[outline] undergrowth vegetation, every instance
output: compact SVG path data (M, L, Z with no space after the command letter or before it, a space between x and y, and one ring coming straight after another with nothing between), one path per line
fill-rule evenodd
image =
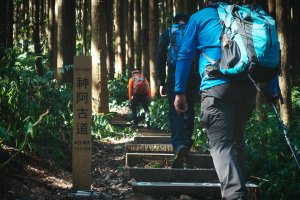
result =
M92 135L93 135L95 139L100 140L105 139L109 139L113 138L116 139L127 138L132 137L135 133L136 132L129 127L120 128L122 127L117 127L111 124L109 120L114 116L111 114L102 114L100 115L93 115L92 118L92 124L93 122L92 129Z
M289 125L289 129L287 134L288 142L280 129L277 117L271 108L267 108L268 111L266 120L259 120L259 113L254 112L246 128L245 138L246 148L246 166L248 179L260 185L261 189L260 195L262 199L286 199L288 200L299 199L300 195L300 176L299 169L288 144L289 141L295 152L295 153L299 160L300 150L300 127L299 122L300 118L296 111L299 110L299 93L294 89L293 94L294 118L293 122Z
M15 49L9 49L1 52L0 61L0 135L0 144L6 144L16 148L20 151L33 154L55 160L60 166L69 168L71 156L71 149L73 125L72 84L68 83L58 85L54 77L54 72L49 70L43 77L36 75L35 68L35 57L30 53L22 53ZM122 129L114 126L108 121L112 118L112 114L93 114L92 119L92 134L94 139L99 140L107 138L120 138L132 136L135 132L129 128Z
M62 162L62 165L69 155L67 148L70 148L70 143L72 120L72 104L71 100L72 94L71 85L65 84L58 87L51 72L47 73L42 77L37 76L34 67L34 58L33 54L27 53L20 54L16 49L8 49L5 53L6 56L1 56L0 67L0 84L1 88L0 93L0 123L1 131L0 133L1 143L4 142L23 151L34 152Z
M49 71L42 77L36 75L34 67L34 54L18 52L15 48L0 53L0 145L5 144L17 148L21 151L47 157L53 159L64 167L69 167L71 156L72 126L73 121L72 102L72 84L64 84L59 86L55 80L53 72ZM246 151L246 174L249 180L261 186L260 199L296 199L300 197L300 174L285 138L281 131L276 116L269 107L266 120L261 120L258 113L254 112L247 126L245 135ZM110 122L113 114L105 114L97 115L93 114L93 123L92 130L94 139L131 137L135 132L130 127L126 128L115 127ZM168 103L166 98L153 99L150 106L151 122L152 128L169 131L168 108ZM128 80L127 76L121 76L109 81L110 101L110 107L121 108L128 106L127 93L127 86ZM300 99L300 88L293 88L292 98L293 104L294 120L289 126L288 135L296 154L300 156L300 127L299 123ZM208 147L205 131L200 124L200 104L198 99L196 110L194 137L194 147L200 152L207 151Z

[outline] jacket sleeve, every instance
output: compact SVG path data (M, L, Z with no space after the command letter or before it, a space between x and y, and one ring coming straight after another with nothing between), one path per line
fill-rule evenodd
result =
M261 89L264 95L270 100L279 99L280 95L279 82L279 78L277 75L275 78L263 86Z
M185 35L184 33L183 41L182 45L178 53L176 68L175 77L175 93L177 94L186 92L186 86L191 69L191 66L192 62L196 55L196 49L198 42L198 30L197 17L194 15L192 15L187 25Z
M129 79L128 88L128 96L130 102L132 98L133 84L133 78L131 78Z
M158 81L158 85L161 86L165 85L166 77L166 65L167 55L167 51L169 40L169 33L168 29L165 29L161 36L160 36L157 48L156 61L156 65Z

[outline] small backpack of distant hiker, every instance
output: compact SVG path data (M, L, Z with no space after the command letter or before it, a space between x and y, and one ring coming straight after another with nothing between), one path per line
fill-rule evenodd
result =
M210 76L221 75L234 78L243 77L248 77L255 83L262 83L270 81L279 73L280 57L280 46L277 33L275 20L259 6L254 7L249 5L231 5L224 3L217 3L216 5L222 27L222 32L220 38L222 47L222 56L220 60L214 61L208 57L205 53L201 54L214 64L205 71Z
M144 76L140 73L136 73L134 74L133 75L133 94L142 95L146 94L148 90L148 85Z
M177 55L180 48L182 44L183 39L186 28L186 24L174 23L176 24L172 24L172 26L168 29L169 31L169 42L167 54L167 60L168 66L172 66L175 67L177 62Z

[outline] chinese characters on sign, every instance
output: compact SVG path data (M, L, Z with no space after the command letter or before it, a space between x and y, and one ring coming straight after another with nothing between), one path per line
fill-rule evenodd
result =
M73 187L74 189L89 190L91 185L91 137L92 115L92 100L91 96L92 86L92 61L90 56L74 56L74 66L73 89L73 109L74 117L73 132L72 155Z

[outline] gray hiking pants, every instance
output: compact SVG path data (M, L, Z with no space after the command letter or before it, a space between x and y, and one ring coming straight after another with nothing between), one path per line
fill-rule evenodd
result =
M243 198L246 192L244 172L244 144L243 135L246 124L250 117L255 101L256 89L251 85L247 84L245 85L238 85L230 86L223 95L222 99L212 96L209 90L202 91L201 98L201 123L206 129L209 142L210 153L213 159L213 161L221 186L221 191L222 199L230 200Z

